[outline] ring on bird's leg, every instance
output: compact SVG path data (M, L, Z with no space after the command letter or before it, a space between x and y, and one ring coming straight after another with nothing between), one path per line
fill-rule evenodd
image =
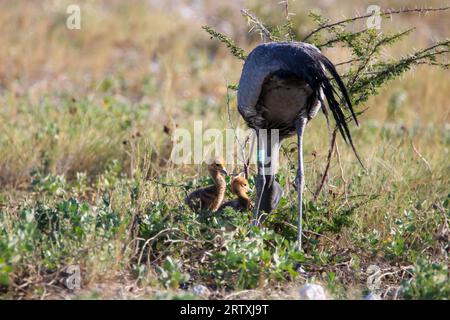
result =
M302 249L301 245L302 241L302 229L303 209L302 205L303 199L304 174L303 159L303 138L305 127L307 122L307 118L302 117L295 120L296 129L298 140L298 165L296 181L297 187L296 185L298 197L298 215L297 226L298 230L297 241L297 248L300 252Z

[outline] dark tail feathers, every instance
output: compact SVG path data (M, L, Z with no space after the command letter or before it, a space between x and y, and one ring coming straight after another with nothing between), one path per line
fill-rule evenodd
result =
M335 94L339 97L339 96L327 77L325 76L321 82L321 87L327 100L330 109L336 122L338 129L340 132L346 143L349 143L355 155L363 168L365 168L359 156L353 143L349 129L347 123L346 118L341 108L339 103L336 99ZM320 53L320 61L331 74L338 85L347 106L350 111L355 123L359 126L357 118L352 106L348 93L344 84L342 80L336 70L332 62L330 61L324 56Z

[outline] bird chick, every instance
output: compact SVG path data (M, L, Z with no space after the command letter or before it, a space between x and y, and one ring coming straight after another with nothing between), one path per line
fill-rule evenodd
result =
M227 207L231 207L237 211L246 211L251 210L252 206L251 202L247 194L251 189L249 188L249 184L246 178L242 175L239 175L232 179L231 186L232 193L236 195L238 198L224 203L219 210L222 210Z
M208 171L215 184L213 185L195 190L186 197L185 202L192 210L197 212L207 210L213 212L217 211L223 202L226 189L226 185L225 176L228 174L225 168L225 162L223 158L219 157L216 157L210 161L209 160Z

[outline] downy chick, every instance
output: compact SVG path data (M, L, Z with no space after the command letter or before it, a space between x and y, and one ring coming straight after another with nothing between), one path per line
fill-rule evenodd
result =
M210 175L214 182L214 185L203 188L198 189L192 192L186 197L185 202L192 210L197 212L199 211L208 210L213 212L217 211L223 202L226 189L226 184L225 177L228 173L225 169L225 163L223 158L219 157L215 157L208 166L208 171Z
M249 184L246 178L242 175L239 175L232 179L231 186L232 193L236 195L237 199L226 202L221 206L220 210L222 210L226 207L231 207L237 211L247 211L251 209L252 205L247 193L251 191Z

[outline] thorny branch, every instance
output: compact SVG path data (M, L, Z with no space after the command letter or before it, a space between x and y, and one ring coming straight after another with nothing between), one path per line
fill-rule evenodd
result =
M238 142L241 154L242 160L244 167L244 173L246 178L248 178L249 172L249 168L248 170L249 165L249 161L248 162L244 159L246 159L245 154L245 147L241 142L238 137L236 128L231 119L230 103L229 88L228 82L227 81L226 88L226 99L228 116L228 120L231 127L234 133L236 141ZM245 144L246 144L248 140L246 140ZM250 159L251 155L250 154L249 159Z
M260 32L261 38L262 38L264 42L273 41L274 41L273 37L269 31L257 17L248 10L246 9L241 9L241 13L248 19L249 24L253 25L249 31L250 32L252 32L254 28L257 28Z
M306 41L312 36L322 30L330 28L337 26L341 26L361 19L365 19L373 16L373 12L362 16L358 16L342 20L334 23L324 24L310 32L307 36L304 37L302 41ZM450 5L446 7L434 8L416 8L400 9L394 10L388 9L380 12L380 16L390 16L395 14L410 13L414 12L425 13L437 11L444 11L450 9Z
M328 176L329 169L331 164L331 160L336 143L337 133L337 129L335 129L332 134L331 139L330 146L327 157L327 163L320 183L314 194L314 201L316 201L321 191Z

